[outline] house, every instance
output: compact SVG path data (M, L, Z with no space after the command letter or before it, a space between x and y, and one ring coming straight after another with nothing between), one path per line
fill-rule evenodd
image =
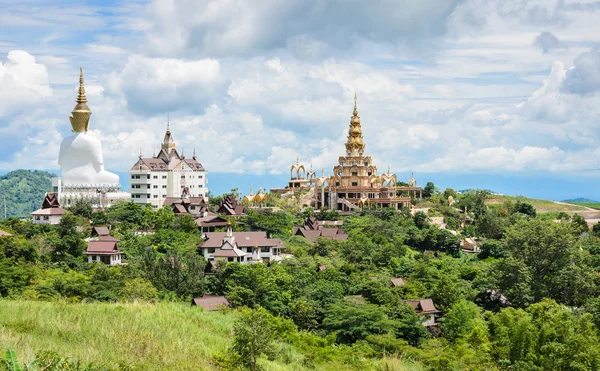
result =
M33 224L48 224L55 225L60 223L60 221L65 214L69 212L62 208L61 208L59 203L58 198L53 192L46 192L44 200L41 208L31 213L33 220Z
M87 250L84 254L88 256L88 263L97 262L101 262L109 266L119 265L122 264L121 259L122 252L120 252L118 248L117 241L105 241L98 240L94 241L89 241L88 244Z
M214 232L216 228L221 228L227 226L228 222L225 218L217 214L208 211L204 211L202 215L195 220L200 230L201 234L208 232Z
M184 188L184 193L182 197L166 197L163 203L163 207L167 206L171 207L175 215L189 214L195 217L200 217L203 213L208 211L208 204L203 197L190 197L188 191Z
M5 231L0 229L0 237L12 237L13 235Z
M198 306L202 307L207 311L214 311L218 310L223 307L230 307L230 303L228 302L227 298L223 296L218 296L208 295L204 294L202 298L193 298L191 306Z
M401 278L392 278L390 281L392 287L400 287L405 285L405 281Z
M465 238L460 242L460 246L463 253L478 253L480 252L480 248L476 240L472 238Z
M232 194L227 194L224 198L220 206L217 211L217 213L235 217L240 216L245 216L245 207L238 202Z
M422 299L420 300L402 300L402 302L411 306L417 315L425 317L425 320L421 323L427 327L436 325L435 318L435 314L440 313L435 307L432 299Z
M280 260L280 250L285 247L281 240L268 238L265 232L233 232L231 223L227 223L227 232L208 232L204 234L205 240L197 246L200 253L209 261L217 259L225 259L230 262L238 262L244 264L262 262L269 262L275 260Z
M348 236L343 229L334 227L343 225L343 221L320 221L313 217L307 217L305 220L304 225L300 227L294 227L292 234L294 236L301 236L309 240L314 243L319 238L333 239L342 241L347 240Z

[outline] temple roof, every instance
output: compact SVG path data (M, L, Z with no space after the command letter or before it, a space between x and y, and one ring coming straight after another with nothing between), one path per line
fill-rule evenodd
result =
M360 118L358 114L356 102L358 100L355 92L355 101L353 113L350 123L348 139L346 145L346 151L348 155L357 156L362 156L366 145L363 140Z

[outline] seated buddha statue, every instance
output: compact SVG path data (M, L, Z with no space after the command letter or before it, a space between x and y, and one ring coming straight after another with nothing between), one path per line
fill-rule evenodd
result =
M69 117L74 134L64 139L61 144L58 161L61 171L62 182L66 185L114 185L119 184L119 176L109 172L104 169L103 153L100 141L87 133L91 112L87 104L87 100L84 87L82 70L80 68L80 83L77 104L72 112L72 116Z

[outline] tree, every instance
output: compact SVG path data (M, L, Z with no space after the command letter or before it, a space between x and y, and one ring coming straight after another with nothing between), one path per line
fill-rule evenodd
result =
M261 355L271 353L273 349L272 345L276 338L277 331L272 316L263 308L260 307L254 310L246 308L241 309L239 313L239 317L233 329L234 336L232 348L239 356L239 362L247 369L255 371L259 369L257 361Z
M428 216L423 211L419 211L415 213L414 218L415 225L420 229L422 229L428 226Z
M393 330L393 323L389 319L381 307L371 304L352 304L344 301L330 306L323 322L324 326L327 330L336 334L337 342L342 343L351 344L359 340L365 339L369 335L385 334Z
M81 256L86 247L85 241L81 237L79 232L77 232L77 217L71 214L64 214L57 227L58 238L53 241L53 255L54 259L59 261L68 259L69 256L76 257Z
M512 210L512 213L520 213L531 216L532 217L536 217L536 210L531 204L519 201L517 201Z
M91 202L81 199L79 200L78 200L70 207L67 209L74 215L80 216L89 219L91 218L93 213L93 209L91 203Z
M440 321L443 336L452 342L456 342L457 340L466 338L475 328L478 325L484 324L483 320L480 317L480 310L477 305L464 299L462 299L454 304L448 311Z
M433 182L427 182L424 188L423 189L422 194L423 198L429 198L434 194L435 190L435 186Z
M126 281L122 290L121 291L121 296L124 300L129 301L137 301L135 300L149 301L155 299L157 294L157 289L153 286L151 282L142 278L134 278L134 279Z
M578 214L574 214L571 221L571 225L574 231L574 233L579 234L589 231L589 227L587 223L584 218L580 215Z
M198 231L198 227L196 223L194 218L190 215L189 214L185 214L177 217L177 228L182 231L188 233L193 233Z
M595 224L594 225L592 229L592 233L597 237L600 237L600 222L598 222Z
M156 212L155 228L156 230L163 229L169 229L173 227L175 220L175 216L172 209L168 206L164 206Z

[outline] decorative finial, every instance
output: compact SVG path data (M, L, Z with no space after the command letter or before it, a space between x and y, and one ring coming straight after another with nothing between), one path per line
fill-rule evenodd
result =
M82 69L82 67L80 67L80 74L79 83L80 83L79 87L78 96L76 102L79 103L87 103L87 99L85 94L84 81Z
M196 151L194 146L193 153L193 158L192 156L193 160L196 160Z
M167 131L170 132L170 113L168 113L167 127Z
M76 100L77 104L72 111L72 114L69 118L72 127L72 131L78 133L83 132L87 132L88 129L91 112L87 104L87 99L85 93L83 73L81 66L80 71L79 86L78 95Z
M357 108L357 95L355 90L354 101L355 101L354 105L354 108L353 115L356 116L358 115Z
M297 160L296 164L299 165L299 157L297 154Z

